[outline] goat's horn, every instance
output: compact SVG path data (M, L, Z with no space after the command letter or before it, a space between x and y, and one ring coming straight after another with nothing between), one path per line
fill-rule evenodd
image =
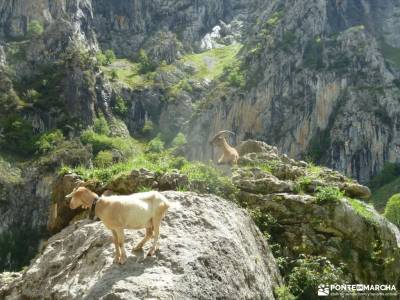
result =
M211 139L210 143L211 142L212 142L218 137L226 133L231 133L229 134L235 135L235 133L231 131L227 130L223 130L219 132Z

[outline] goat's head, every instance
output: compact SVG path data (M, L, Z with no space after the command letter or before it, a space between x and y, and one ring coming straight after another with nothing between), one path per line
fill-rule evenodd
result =
M76 187L70 194L66 196L66 199L71 199L69 205L70 209L75 209L82 206L84 208L89 208L92 204L93 200L98 196L87 188L82 186L79 187Z
M214 144L218 146L222 146L224 142L225 140L226 142L225 135L227 133L234 135L236 134L232 132L227 130L224 130L219 132L211 139L210 144Z

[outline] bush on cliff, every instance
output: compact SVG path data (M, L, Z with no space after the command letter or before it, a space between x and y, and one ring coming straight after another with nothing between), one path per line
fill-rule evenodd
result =
M344 193L337 187L332 186L329 186L325 187L318 187L317 190L316 196L317 202L322 203L320 202L338 201L344 197Z
M398 226L400 226L400 194L394 194L389 200L386 206L385 210L384 215L389 221Z

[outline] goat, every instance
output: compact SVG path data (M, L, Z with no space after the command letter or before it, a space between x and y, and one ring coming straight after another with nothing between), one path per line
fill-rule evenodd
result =
M124 245L124 229L146 229L145 237L134 247L133 252L142 249L145 243L153 237L153 243L148 253L148 256L153 256L158 248L159 232L161 222L171 204L162 194L156 191L145 192L122 196L118 195L108 196L103 195L100 197L95 193L85 187L76 187L66 198L71 199L69 205L72 210L82 206L84 208L91 208L91 213L99 217L106 227L112 231L114 246L115 244L115 263L124 264L127 258Z
M224 136L222 136L226 133L228 133L235 134L232 132L227 130L223 130L218 133L214 136L210 142L210 144L213 144L222 149L223 153L221 157L218 160L218 164L237 164L239 157L237 150L228 144Z

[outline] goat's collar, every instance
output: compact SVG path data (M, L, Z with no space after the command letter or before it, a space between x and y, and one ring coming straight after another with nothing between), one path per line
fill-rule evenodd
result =
M93 201L91 207L89 215L89 217L92 221L95 217L95 210L97 202L100 198L100 197L96 195L96 196Z

